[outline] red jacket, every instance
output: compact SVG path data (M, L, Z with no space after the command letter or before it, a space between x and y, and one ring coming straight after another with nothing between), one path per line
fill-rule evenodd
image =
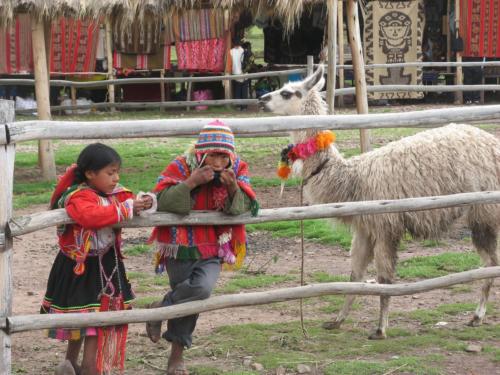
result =
M75 222L75 224L64 225L58 228L59 245L62 252L69 257L77 262L73 272L79 275L85 272L85 260L91 250L102 250L98 248L99 243L97 235L100 229L108 227L120 222L127 220L133 217L133 193L119 185L115 189L112 193L104 195L100 194L86 185L83 184L76 187L62 197L59 206L65 208L67 213ZM121 229L114 229L115 238L114 245L120 255Z

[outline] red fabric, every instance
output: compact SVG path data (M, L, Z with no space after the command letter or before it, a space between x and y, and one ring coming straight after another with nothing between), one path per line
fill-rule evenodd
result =
M68 214L76 223L62 226L58 229L59 245L61 250L69 257L77 262L74 270L76 274L81 274L85 271L84 267L84 263L89 251L89 242L91 237L95 235L95 230L115 224L123 220L128 209L124 203L128 198L133 198L133 194L129 190L119 187L112 193L106 196L113 203L108 206L102 205L102 198L93 189L83 186L77 189L65 198L64 206ZM120 257L121 229L115 230L115 247ZM119 209L122 214L118 214Z
M164 226L154 228L149 242L156 241L162 244L172 245L197 246L203 258L217 255L218 247L218 239L221 234L230 231L232 235L231 240L234 248L237 243L242 244L246 244L246 235L244 225L224 226ZM225 199L221 200L221 195L225 197L229 196L225 187L215 187L213 184L209 183L200 186L198 191L194 194L194 204L192 210L217 210L219 211L223 209ZM185 156L179 156L171 163L166 168L162 173L159 181L153 191L159 192L171 186L181 183L189 177L191 172ZM248 181L248 165L243 161L238 158L233 165L233 169L238 180L239 187L248 195L250 199L255 200L255 195Z
M464 42L464 50L462 54L465 57L500 57L500 0L461 0L460 5L461 9L460 26L460 35Z
M69 18L61 18L57 21L53 22L51 32L52 38L50 56L50 68L51 72L91 72L95 71L96 55L99 30L99 23L88 20L76 20Z
M181 42L176 42L176 48L179 70L198 71L203 71L220 72L224 71L225 65L225 43L224 39L204 39L206 40L201 40Z
M5 74L33 72L33 56L32 45L31 22L30 15L26 14L19 14L12 25L8 27L0 27L0 74Z

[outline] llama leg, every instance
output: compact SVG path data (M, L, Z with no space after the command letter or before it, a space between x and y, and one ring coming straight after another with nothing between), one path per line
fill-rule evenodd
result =
M360 230L356 230L353 236L351 251L351 272L350 281L355 282L361 281L365 274L366 268L373 258L373 246L367 234ZM355 299L355 295L347 295L342 309L334 321L331 321L323 323L323 328L328 329L338 329L342 324L348 315Z
M472 240L485 266L497 266L499 263L496 249L497 245L497 231L489 226L476 225L472 227ZM489 297L489 293L495 279L487 279L483 281L481 293L480 301L472 318L468 323L469 326L479 326L481 324L486 312L486 305Z
M395 268L397 256L397 243L389 240L377 240L374 247L375 263L377 274L377 280L379 284L392 284ZM369 337L369 339L386 339L386 330L388 323L390 296L380 296L380 307L378 327Z

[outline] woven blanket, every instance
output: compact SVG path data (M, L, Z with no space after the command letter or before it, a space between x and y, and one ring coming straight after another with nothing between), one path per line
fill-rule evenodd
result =
M171 70L171 45L166 45L154 54L124 54L114 51L113 56L113 66L115 69L128 70L133 70L137 69L142 70L160 69Z
M12 26L5 28L0 27L0 74L25 73L33 72L33 57L32 44L31 23L30 16L26 14L19 14Z
M364 9L365 22L364 27L364 39L366 64L381 63L398 63L422 61L422 32L424 24L424 0L413 0L411 1L369 1ZM367 85L414 85L421 84L422 76L422 68L389 68L381 69L367 69ZM423 92L389 92L385 93L370 93L370 99L396 99L423 98Z
M178 42L179 41L187 41L213 39L222 38L230 25L229 18L224 16L224 11L221 9L193 9L186 10L181 13L177 13L165 21L165 36L166 40Z
M135 54L152 54L157 53L162 43L160 30L161 28L161 23L158 17L144 15L141 19L134 23L123 22L120 17L115 17L112 27L113 27L113 41L114 49L120 53Z
M461 0L460 25L460 34L464 42L464 50L462 55L468 57L500 57L500 0Z
M50 68L51 72L92 72L95 70L97 46L99 33L99 24L89 20L85 20L81 21L68 18L60 18L59 20L52 23L51 36L52 40L50 54Z
M224 71L226 61L225 60L225 40L221 38L222 39L212 39L192 41L182 42L176 42L176 50L179 70L220 72Z

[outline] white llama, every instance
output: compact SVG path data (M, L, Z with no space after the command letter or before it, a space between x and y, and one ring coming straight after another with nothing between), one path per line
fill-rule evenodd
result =
M359 156L344 159L334 146L317 153L303 161L299 172L306 183L304 190L308 201L315 204L339 202L410 198L500 189L497 171L500 154L500 142L493 135L471 126L452 124L444 127L421 132ZM354 216L340 219L353 227L353 237L351 248L351 281L361 281L370 262L374 259L379 283L393 283L398 246L406 230L415 238L437 238L459 218L464 217L472 233L472 242L486 266L498 266L497 236L500 219L500 207L496 205L477 205L473 206L391 214ZM284 115L327 115L326 107L318 91L324 86L323 69L321 65L311 76L300 82L289 83L279 90L267 94L261 98L260 104L265 110ZM381 296L378 327L369 338L382 339L386 337L390 296ZM480 325L485 315L487 302L493 279L487 279L483 284L480 302L468 325L474 326ZM347 296L344 306L335 320L324 324L325 329L338 328L346 318L354 300L354 296ZM295 144L316 135L318 129L291 133Z

